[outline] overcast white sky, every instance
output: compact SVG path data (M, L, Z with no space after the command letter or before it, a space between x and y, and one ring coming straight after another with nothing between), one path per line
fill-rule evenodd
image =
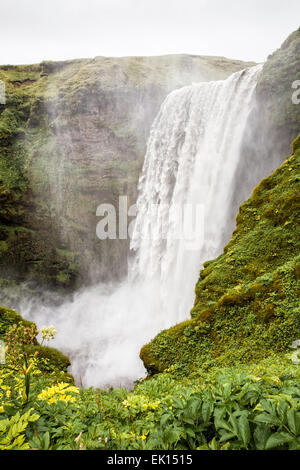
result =
M0 0L0 64L8 64L35 63L44 60L60 60L101 55L109 56L142 55L157 55L179 53L187 53L203 55L217 55L246 60L264 61L268 55L278 48L287 36L300 25L300 0L294 0Z

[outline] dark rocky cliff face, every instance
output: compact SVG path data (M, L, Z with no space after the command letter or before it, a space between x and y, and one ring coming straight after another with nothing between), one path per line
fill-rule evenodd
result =
M99 240L96 236L96 207L102 203L112 203L117 209L119 195L128 195L130 205L136 201L138 176L142 165L146 143L151 124L164 98L173 89L199 81L225 78L235 71L254 64L217 58L182 55L147 58L99 58L55 63L49 62L31 66L4 66L0 68L0 78L6 85L6 105L0 105L0 281L2 289L24 281L33 281L48 287L75 288L92 281L120 279L127 271L128 240Z
M276 169L291 152L291 143L298 135L300 131L300 105L295 104L292 99L295 88L292 88L292 84L300 79L300 28L287 38L279 49L269 56L263 67L256 89L256 104L249 118L247 125L242 148L242 158L236 176L236 186L233 190L232 214L236 213L241 202L250 196L246 189L255 186L260 179Z
M261 105L261 109L259 125L264 122L267 128L267 135L265 139L265 143L268 153L275 153L278 155L288 155L291 150L291 141L296 138L299 133L300 121L300 106L291 99L296 89L291 86L300 79L300 28L291 34L277 51L270 55L264 66L263 71L257 86L257 98ZM267 138L270 133L275 141L275 150L270 140Z

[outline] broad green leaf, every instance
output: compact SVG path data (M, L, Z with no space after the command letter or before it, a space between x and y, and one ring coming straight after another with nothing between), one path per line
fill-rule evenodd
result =
M265 450L265 446L267 441L271 434L270 426L264 423L258 423L253 434L255 443L255 446L257 450Z
M254 422L260 423L264 423L268 424L280 426L281 422L276 416L264 412L254 417Z
M289 427L292 432L295 436L299 436L300 434L300 412L298 412L294 409L289 409L287 412L287 419Z
M281 446L294 440L293 436L292 436L286 432L276 432L269 437L266 443L265 449L267 450L276 448Z
M210 402L204 402L202 405L202 417L205 424L207 424L208 423L212 413L213 409L213 404Z
M247 417L243 415L238 418L238 427L239 435L246 447L249 443L251 438L251 433L249 423L247 418L245 418Z

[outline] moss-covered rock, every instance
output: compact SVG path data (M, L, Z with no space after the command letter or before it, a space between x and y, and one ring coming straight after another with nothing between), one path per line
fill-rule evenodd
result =
M67 369L71 364L69 358L56 349L46 346L42 346L38 344L36 345L32 345L27 348L27 353L34 355L36 352L40 361L41 359L41 368L47 370L49 369L49 365L52 367L50 368L58 371L67 373ZM47 361L43 367L43 360Z
M0 339L3 339L8 330L13 326L13 325L22 323L25 326L33 326L33 323L23 319L21 315L14 310L3 307L0 307Z
M64 355L59 351L53 348L46 346L41 346L36 338L33 344L24 344L24 352L28 355L37 355L40 369L44 371L50 371L59 374L63 373L65 377L68 381L74 381L73 377L69 374L67 374L67 369L70 365L70 361L68 357ZM20 326L21 325L26 328L30 328L34 330L38 333L34 323L23 319L21 315L13 309L9 309L5 307L0 307L0 340L5 340L5 336L14 325Z
M191 312L192 319L162 332L141 350L141 357L149 372L160 372L174 364L181 373L190 372L200 367L206 368L217 365L229 365L233 363L259 360L272 352L288 351L289 345L300 336L300 310L299 306L300 284L300 142L299 136L293 145L293 154L272 174L261 182L254 190L251 198L241 205L237 220L237 225L230 241L222 254L215 260L205 263L196 287L196 297L194 306Z

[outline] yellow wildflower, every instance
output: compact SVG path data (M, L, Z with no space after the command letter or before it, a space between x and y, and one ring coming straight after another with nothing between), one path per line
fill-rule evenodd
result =
M78 388L67 383L62 382L58 384L50 387L49 387L41 392L38 396L38 400L45 401L49 404L55 403L58 401L71 402L75 402L76 400L72 393L80 393Z

